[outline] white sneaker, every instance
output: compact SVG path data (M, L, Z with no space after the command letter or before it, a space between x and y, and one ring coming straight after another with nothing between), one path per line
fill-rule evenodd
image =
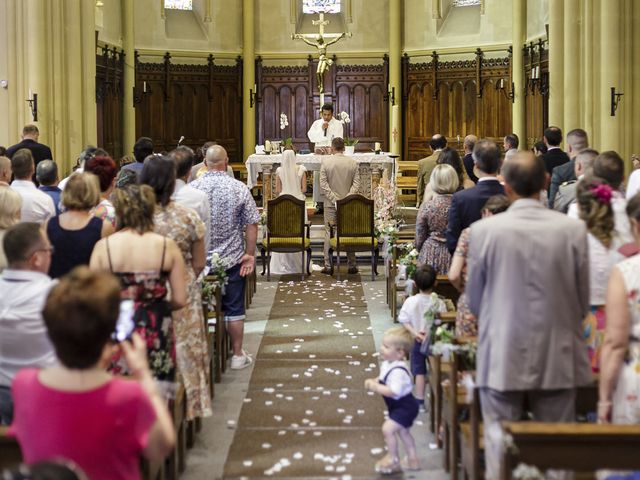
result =
M240 370L249 366L254 362L249 354L243 350L243 355L239 356L234 355L231 359L231 363L230 368L233 370Z

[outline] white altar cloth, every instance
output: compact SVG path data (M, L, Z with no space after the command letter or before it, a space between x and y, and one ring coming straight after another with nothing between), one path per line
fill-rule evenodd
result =
M247 186L251 189L256 185L257 181L258 173L262 172L262 165L279 165L282 160L282 155L263 155L253 154L246 160L247 174ZM385 154L363 153L357 153L351 156L359 164L367 164L376 165L385 169L389 169L392 176L394 176L394 159ZM321 163L323 158L327 157L327 155L319 155L311 153L312 154L296 154L296 163L305 166L308 171L319 171L321 167Z

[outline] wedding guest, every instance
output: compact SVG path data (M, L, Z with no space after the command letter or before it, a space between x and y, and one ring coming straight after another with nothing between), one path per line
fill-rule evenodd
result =
M469 246L470 227L466 227L462 232L452 259L448 274L449 279L454 286L460 293L457 304L455 330L456 337L462 337L466 336L470 337L477 336L477 318L470 312L465 291L464 291L467 280L468 271L467 266L467 258ZM487 218L493 215L506 211L510 203L507 197L503 195L495 195L488 199L482 210L482 218Z
M94 217L93 210L100 201L100 194L98 177L88 172L74 174L69 180L61 196L61 202L65 210L63 213L48 220L43 227L54 249L49 274L52 278L58 278L64 275L79 265L88 265L95 245L100 239L113 233L114 229L110 222Z
M22 221L36 222L40 224L44 223L47 219L55 215L55 207L53 201L50 196L38 190L32 179L35 172L35 166L33 157L31 153L28 149L21 149L16 152L11 159L12 172L15 179L11 182L11 186L22 198L22 204L21 217Z
M15 225L8 230L3 240L4 247L8 261L8 266L0 276L0 345L0 424L11 424L13 416L13 402L10 390L11 384L18 371L24 368L49 367L58 362L45 329L41 313L48 293L53 283L47 274L51 260L51 247L38 223L26 222Z
M55 207L56 215L60 214L60 198L62 190L58 186L58 171L57 164L51 160L43 160L36 166L36 178L40 186L37 188L52 198Z
M185 265L180 250L174 241L154 232L155 195L152 188L147 185L130 185L123 189L115 189L114 194L114 204L120 230L97 243L91 257L90 265L93 270L111 272L120 279L122 299L134 300L135 309L133 319L137 330L148 342L147 347L150 367L157 381L171 388L175 379L176 367L174 329L171 312L185 306L187 301ZM115 374L131 372L122 357L116 356L109 369ZM170 288L171 298L167 299Z
M78 267L51 289L43 311L44 322L60 364L43 370L30 368L19 371L12 385L15 406L14 421L9 432L18 439L25 462L29 464L53 458L69 459L81 467L92 480L139 479L140 455L154 461L162 461L175 445L174 427L165 399L159 394L147 361L145 342L138 333L133 333L131 342L125 341L116 346L112 342L120 307L120 287L116 278L107 272L92 272L86 267ZM104 370L115 350L122 351L131 372L132 379L117 378Z
M612 269L606 293L606 312L607 322L600 360L599 400L598 405L598 421L602 423L635 424L640 423L640 410L637 403L637 388L640 369L640 312L638 308L640 287L640 255L634 255L619 263ZM636 244L640 247L640 195L636 195L628 201L627 210Z
M22 198L17 192L10 188L0 188L0 271L7 267L7 261L2 243L5 234L7 229L20 222L21 218Z
M453 193L459 188L459 180L458 173L449 165L437 165L432 172L429 182L434 192L433 198L424 202L421 206L416 221L416 227L415 248L419 250L418 265L427 264L432 266L438 274L446 274L451 260L451 256L447 248L445 234L447 226L447 221Z
M115 208L110 200L110 197L115 187L115 182L117 171L115 162L110 156L98 156L88 159L85 165L85 171L93 174L97 176L99 180L101 201L93 211L93 215L111 224L115 230L116 224L116 217Z
M96 156L110 156L105 150L95 147L91 145L87 145L84 149L80 154L77 160L77 166L73 170L73 171L70 175L59 182L58 186L62 191L66 186L67 181L68 183L69 178L75 174L84 172L85 166L87 161L92 158Z
M11 161L8 157L0 155L0 187L8 187L11 181L12 172L11 171Z
M204 326L201 291L202 285L197 280L205 265L205 226L194 210L179 204L172 199L176 181L176 170L174 160L167 156L151 156L146 159L138 181L154 188L156 203L154 219L154 232L173 240L179 248L186 267L187 297L187 306L172 313L176 343L176 352L177 364L186 390L187 402L186 416L188 420L207 417L212 414L208 382L209 374L207 342Z

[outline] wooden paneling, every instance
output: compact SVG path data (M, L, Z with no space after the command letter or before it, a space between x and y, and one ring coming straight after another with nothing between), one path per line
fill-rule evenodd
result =
M124 98L123 87L124 52L118 50L114 47L103 46L101 50L101 54L96 56L96 93L97 115L97 140L98 146L108 151L116 160L123 156L122 139L123 107Z
M136 84L134 98L136 109L136 137L147 136L153 139L156 151L169 151L175 148L181 136L186 137L182 144L195 148L201 147L205 142L214 140L226 148L231 163L244 161L242 150L242 100L241 96L242 66L239 58L234 66L216 66L213 57L209 55L206 65L176 64L171 62L171 57L167 52L162 63L143 63L136 60Z
M428 143L431 136L436 133L444 134L449 141L449 145L462 150L462 141L466 135L473 134L486 138L493 138L501 143L503 136L511 132L511 116L512 104L508 93L510 89L510 57L485 59L483 53L478 49L474 59L448 62L441 62L436 51L432 56L432 62L412 64L406 54L403 61L403 81L404 129L406 133L404 141L403 158L409 160L417 160L430 154ZM482 86L479 92L478 85Z
M279 140L291 137L296 149L311 149L306 133L312 124L319 116L320 100L315 83L316 61L309 56L307 66L281 66L265 67L259 57L256 66L258 84L258 143L263 144L265 140ZM336 117L341 111L345 111L350 115L351 121L344 129L345 135L360 139L355 150L366 151L373 148L375 142L381 142L383 149L387 148L388 111L388 63L386 57L380 65L347 65L339 64L334 56L334 63L325 74L325 102L333 104ZM286 113L290 125L280 130L280 113Z
M543 135L544 129L548 127L549 95L548 97L549 87L548 51L544 41L540 40L536 44L532 43L525 46L523 50L526 85L526 122L527 142L529 149L537 141L541 140ZM533 79L532 75L535 68L539 71L539 78Z

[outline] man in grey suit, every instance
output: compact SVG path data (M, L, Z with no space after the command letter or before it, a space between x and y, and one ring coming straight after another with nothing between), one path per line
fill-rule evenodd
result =
M534 417L538 421L574 421L575 388L593 381L582 333L581 323L589 308L589 282L587 234L585 225L557 212L546 209L539 201L545 182L545 164L530 152L522 151L503 166L506 193L513 205L506 212L475 223L471 227L469 246L469 279L465 290L471 311L478 319L477 385L480 390L485 436L487 479L499 478L499 457L501 449L500 422L520 420L523 412L523 399L527 399Z
M357 162L351 157L344 155L344 140L338 136L331 141L332 155L322 160L320 175L320 185L324 200L324 216L325 230L324 253L324 267L321 272L327 274L331 274L329 252L330 224L336 222L336 201L355 193L359 193L360 183L359 172ZM355 253L348 253L348 273L353 274L357 273Z
M417 207L420 207L423 199L426 186L429 182L431 174L437 164L437 161L441 152L447 145L447 138L440 134L434 134L429 143L429 144L433 154L418 161L417 184Z

